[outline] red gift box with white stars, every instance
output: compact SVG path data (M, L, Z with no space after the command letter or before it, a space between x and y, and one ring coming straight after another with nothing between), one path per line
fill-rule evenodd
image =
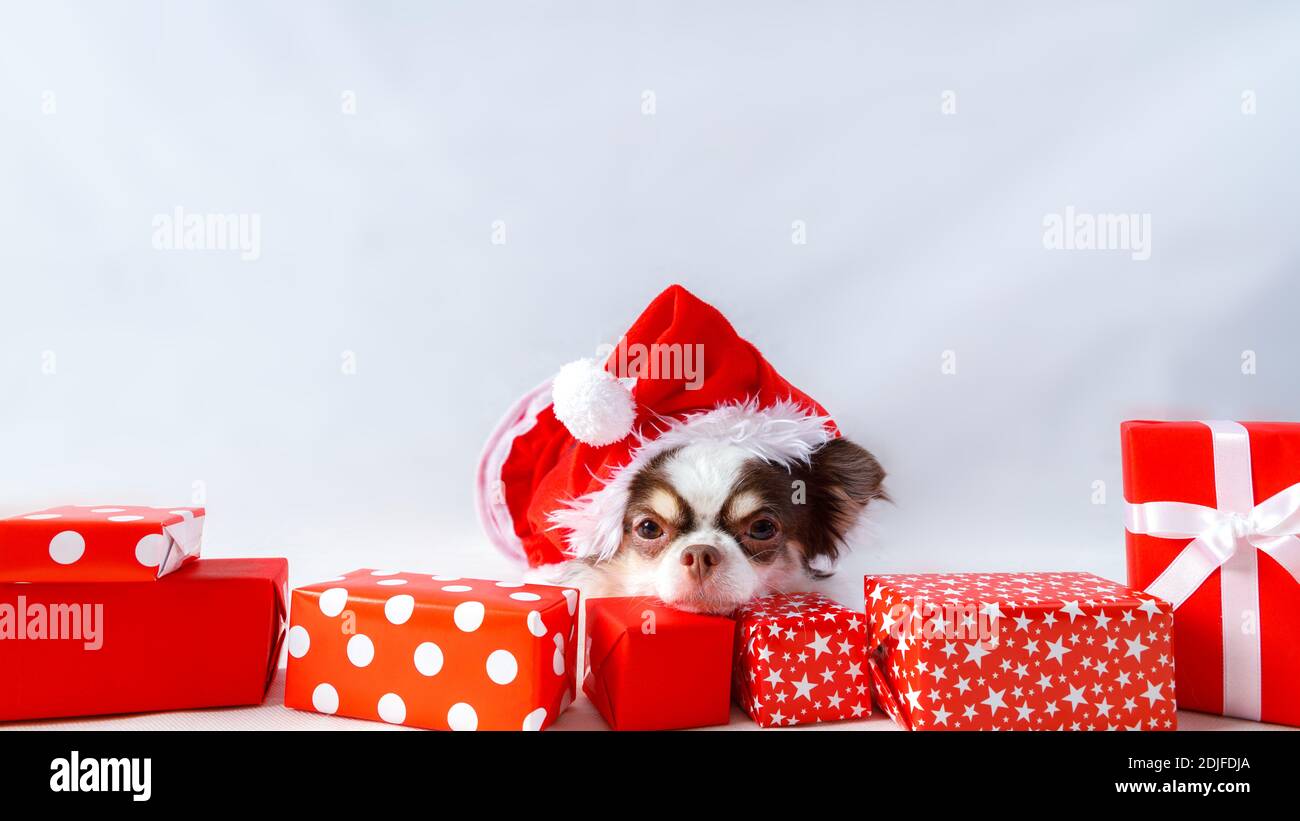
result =
M553 723L574 699L578 590L553 586L381 570L364 569L292 591L285 698L286 706L308 711L441 730L541 730Z
M867 665L865 616L817 593L775 595L753 600L738 611L737 653L733 689L735 701L762 727L775 727L867 717L871 712L871 697Z
M1173 655L1171 645L1172 607L1161 599L1087 573L911 574L866 576L865 583L871 674L878 705L903 728L917 730L1173 730L1176 726Z
M0 582L138 581L161 578L199 557L205 512L201 507L160 508L122 505L62 506L0 520Z

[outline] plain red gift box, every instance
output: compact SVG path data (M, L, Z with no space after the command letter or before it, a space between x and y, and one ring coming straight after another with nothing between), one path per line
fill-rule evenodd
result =
M88 651L84 641L65 638L0 638L0 720L26 719L184 709L261 703L276 668L284 629L287 561L277 559L207 559L195 561L163 579L134 582L53 582L0 584L0 606L12 620L21 596L28 612L50 612L50 605L86 604L102 606L102 647Z
M1121 424L1124 496L1128 503L1175 501L1214 507L1217 500L1213 437L1210 429L1202 422L1127 421ZM1261 720L1300 726L1300 587L1284 568L1261 552L1258 559L1259 591L1259 635L1262 681L1260 696ZM1173 638L1179 707L1214 713L1224 713L1223 622L1221 611L1220 571L1216 570L1175 612ZM1244 422L1250 441L1251 476L1256 504L1300 481L1300 423ZM1126 532L1128 578L1130 585L1142 589L1151 584L1192 539L1168 539Z
M642 597L589 599L586 604L587 655L583 690L614 730L658 730L728 724L731 712L731 672L734 653L735 621L725 617L684 612Z

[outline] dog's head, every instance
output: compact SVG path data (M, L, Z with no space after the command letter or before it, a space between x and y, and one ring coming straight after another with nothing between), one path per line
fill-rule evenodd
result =
M844 439L834 439L817 449L808 463L785 467L760 459L738 446L712 443L690 444L658 455L633 477L624 516L622 541L616 553L602 562L604 572L618 575L625 593L655 596L679 609L726 614L755 596L793 589L801 582L825 575L817 565L836 560L844 538L871 501L883 497L884 470L868 451Z

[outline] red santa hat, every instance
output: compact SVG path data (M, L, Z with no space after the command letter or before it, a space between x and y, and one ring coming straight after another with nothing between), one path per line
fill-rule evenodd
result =
M569 364L516 402L489 437L477 471L476 500L481 520L492 542L509 556L535 566L581 557L608 558L621 544L624 512L633 475L657 455L685 444L710 441L733 444L775 464L806 463L818 448L840 434L825 409L785 380L719 311L676 284L657 296L602 363L582 359Z

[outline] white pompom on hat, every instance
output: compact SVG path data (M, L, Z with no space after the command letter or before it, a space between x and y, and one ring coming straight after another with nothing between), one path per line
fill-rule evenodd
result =
M576 440L598 448L622 440L631 432L636 416L636 408L632 393L625 381L612 375L592 359L584 358L565 364L554 377L551 387L554 414Z

